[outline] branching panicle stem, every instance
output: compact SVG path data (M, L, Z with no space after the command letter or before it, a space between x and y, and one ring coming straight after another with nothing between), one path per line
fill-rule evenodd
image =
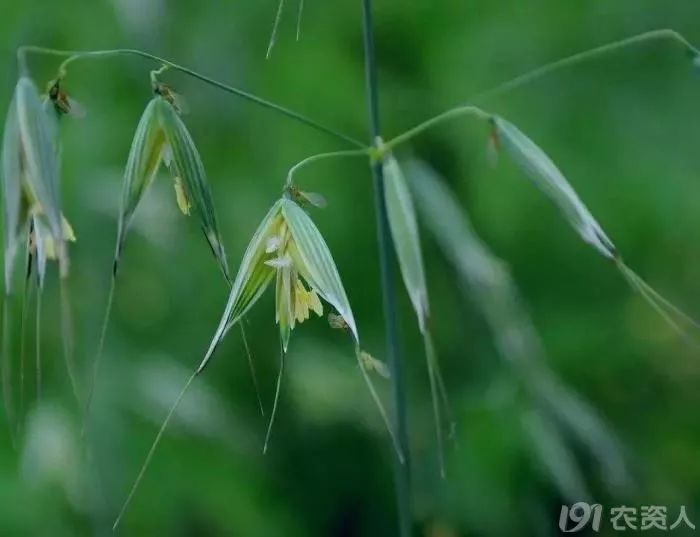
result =
M405 143L433 127L441 123L463 116L472 116L482 120L489 120L493 115L475 106L467 105L457 107L446 111L423 122L405 132L386 142L377 148L378 153L376 158L380 159L401 144Z
M286 186L290 186L294 184L293 177L298 170L310 164L323 160L346 157L368 157L372 153L372 149L360 149L356 150L338 151L313 155L302 160L293 166L288 172L286 182Z
M257 96L253 94L226 84L206 76L191 69L146 52L134 49L119 49L95 51L71 51L32 46L24 46L17 49L18 59L22 73L27 71L26 54L31 53L67 57L59 67L59 79L66 75L68 66L76 61L84 59L94 59L124 55L137 56L156 62L171 69L178 71L226 92L268 109L273 110L294 120L313 128L319 132L323 132L353 146L362 148L366 145L353 138L321 124L297 112Z
M471 102L482 101L499 96L561 69L575 65L628 47L647 42L659 40L668 40L678 42L691 56L700 56L700 49L694 46L680 33L671 29L657 29L599 46L558 60L535 69L508 81L491 90L486 91L470 99Z

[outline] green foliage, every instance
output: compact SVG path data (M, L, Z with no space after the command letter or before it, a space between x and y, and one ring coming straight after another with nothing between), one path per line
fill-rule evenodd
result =
M553 429L587 456L575 457L593 497L608 507L620 504L687 504L696 523L698 482L695 356L571 236L571 230L509 168L491 174L483 157L483 131L465 131L456 121L414 139L414 152L442 171L488 245L513 267L506 280L499 261L476 275L467 297L455 291L459 262L481 266L458 245L450 251L438 235L422 237L436 349L442 359L460 436L459 448L447 453L448 480L436 480L433 442L425 441L430 422L421 346L412 321L404 325L418 534L540 535L556 528L559 504L565 499L564 469L549 474L546 464L565 460L555 441L532 451ZM125 521L123 535L392 535L395 531L394 501L380 419L368 411L344 338L317 320L296 333L286 369L294 381L278 419L277 448L260 456L264 433L240 345L233 337L220 344L216 359L173 414L171 431ZM211 257L198 232L178 213L171 184L155 181L130 224L129 269L121 272L104 372L95 401L90 464L75 464L81 414L65 395L65 373L46 367L43 404L33 403L15 452L7 438L0 445L0 533L4 535L89 535L107 530L156 427L187 376L174 362L194 368L224 304L227 286L212 274ZM697 293L695 233L700 225L695 207L697 122L691 120L699 89L678 49L658 40L541 79L484 106L522 126L568 172L578 191L641 275L691 310ZM0 26L6 59L0 101L11 102L14 50L23 40L59 47L94 47L126 42L159 52L353 133L366 132L359 61L358 5L307 5L303 40L293 43L291 18L283 18L273 57L263 62L274 6L262 3L208 6L170 5L161 10L67 0L59 9L8 0ZM461 3L380 5L377 16L382 115L387 134L400 132L474 94L550 60L665 23L698 40L694 3L684 0L673 5L624 1L607 6L604 18L597 6L506 3L476 6ZM134 58L72 64L67 83L92 112L82 123L62 122L62 205L81 240L71 250L80 366L89 367L105 294L123 170L133 130L148 94L147 67ZM278 194L287 170L308 155L347 148L329 138L168 72L193 105L186 122L207 169L219 218L215 221L236 269L260 215ZM294 177L303 189L322 191L330 209L313 215L333 253L367 349L382 349L382 322L366 161L331 159ZM514 372L493 359L504 343L516 349L523 339L481 328L481 312L491 298L493 319L510 310L512 280L517 280L557 381L540 390L547 412L526 420L530 407L508 391ZM273 392L279 345L268 297L261 297L246 326L265 393ZM637 461L640 481L631 495L611 491L606 478L619 477L618 445L608 443L611 429ZM58 290L48 269L43 353L52 356L59 350ZM31 56L32 73L39 85L55 76L56 62ZM19 318L4 314L5 334L19 334ZM402 300L402 315L414 318L410 296ZM406 54L395 44L410 42L416 54ZM180 194L194 201L184 177ZM640 293L653 291L637 280Z

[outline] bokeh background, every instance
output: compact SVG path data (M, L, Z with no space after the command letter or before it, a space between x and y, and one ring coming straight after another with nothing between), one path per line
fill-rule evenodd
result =
M425 360L410 302L399 287L402 344L408 377L416 536L555 535L561 504L575 501L556 467L559 459L574 458L593 500L604 505L666 505L672 523L681 504L700 525L700 421L698 417L700 358L626 284L612 266L581 242L550 204L508 162L490 165L485 127L465 118L432 130L398 152L420 157L443 174L493 253L508 263L524 305L540 335L548 368L596 409L624 450L633 486L611 491L589 451L566 436L566 451L553 450L521 419L524 403L508 361L496 351L492 330L428 232L423 233L436 341L457 426L458 445L448 448L447 480L439 479ZM119 533L126 536L373 536L397 534L390 444L358 373L348 340L318 318L295 330L270 450L261 454L267 421L260 414L240 336L234 330L186 399L163 441ZM44 398L35 405L32 367L27 367L22 434L14 450L5 423L0 430L0 536L111 535L110 526L167 409L207 345L226 301L227 289L195 221L178 213L171 180L163 173L141 209L124 256L88 445L80 438L80 412L71 392L62 358L57 275L50 276L43 309ZM645 279L690 312L700 316L698 159L700 82L678 45L660 42L638 46L556 74L483 104L517 123L555 159L629 262ZM0 103L9 103L17 73L14 49L22 43L83 50L132 46L150 51L300 111L356 137L367 139L360 2L306 2L300 42L295 41L297 3L288 0L272 58L264 60L276 1L2 0L0 7ZM700 43L700 5L693 0L413 2L375 1L382 114L386 138L507 79L558 57L647 30L669 26ZM63 198L79 241L72 247L71 293L76 335L76 358L84 381L95 348L108 288L123 170L137 120L149 98L149 61L126 57L74 63L65 86L90 112L83 121L63 121ZM192 111L185 119L206 163L231 267L236 267L256 226L281 191L287 168L310 154L346 148L334 139L176 73L162 78L186 98ZM363 159L324 162L300 172L299 184L326 195L330 207L312 214L334 253L368 351L384 359L383 326L371 179ZM271 409L278 356L272 292L250 314L247 329L266 408ZM35 57L30 65L41 87L55 74L56 59ZM30 364L36 339L30 327L27 337ZM19 323L14 322L13 349L19 349Z

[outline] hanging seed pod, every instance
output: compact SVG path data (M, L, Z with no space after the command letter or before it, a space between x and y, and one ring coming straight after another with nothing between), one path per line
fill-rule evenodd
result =
M491 120L495 136L505 151L539 189L555 203L572 227L576 230L583 240L591 245L607 258L614 259L617 255L616 248L588 209L580 199L565 177L544 151L514 125L502 118L494 116Z
M175 182L176 201L181 211L188 216L192 208L199 217L201 226L220 267L226 278L230 280L226 257L219 230L212 197L200 155L186 127L180 118L174 104L161 94L151 100L141 118L132 143L125 173L115 263L116 270L127 233L135 212L148 189L153 182L163 162L169 167Z
M384 190L389 222L392 236L404 283L417 316L421 332L425 331L429 316L429 309L428 296L423 259L415 210L405 178L397 161L392 155L388 155L383 161L384 183Z
M159 98L158 105L160 122L165 136L170 158L167 163L179 187L178 198L178 204L185 214L189 214L189 207L192 207L199 216L201 227L226 279L230 280L228 265L218 226L216 214L211 193L202 161L190 134L180 117L174 105L164 98Z
M51 258L59 260L62 277L67 275L68 263L65 241L70 238L64 233L67 229L60 207L59 182L58 129L55 113L43 103L32 81L24 76L18 82L7 116L3 138L2 161L2 185L5 238L5 293L11 293L13 286L11 280L19 244L25 242L22 234L27 228L29 219L40 221L44 240L49 241L54 254Z
M564 176L548 156L531 140L514 125L499 117L492 117L491 122L495 133L505 150L537 187L555 203L569 223L578 233L583 240L591 245L605 257L612 260L629 285L675 330L693 346L700 345L700 324L656 291L624 263L617 249L576 193Z
M7 115L2 148L2 197L4 220L4 279L5 295L13 294L13 277L18 248L21 243L27 244L25 295L23 299L23 309L27 296L26 282L29 277L32 257L36 257L37 283L37 319L40 319L42 290L48 260L58 260L61 277L62 297L64 280L68 273L68 258L65 244L66 240L75 240L74 234L61 212L59 189L59 152L58 127L56 113L48 100L42 101L34 84L28 77L23 76L19 80ZM8 298L5 299L5 320L2 337L4 341L4 364L10 364L10 343ZM2 372L6 407L11 415L10 365L4 365ZM37 320L37 392L40 393L40 328ZM67 325L62 323L62 336L64 343L72 338ZM74 378L71 357L64 352L72 382ZM20 350L20 378L23 379L24 352ZM22 347L24 349L24 329L20 328ZM20 402L23 395L23 386L20 390ZM21 322L25 322L24 311Z
M15 258L22 240L20 236L20 228L26 220L27 207L22 192L21 144L17 113L16 98L13 98L7 114L4 130L2 152L2 192L3 214L4 244L4 279L5 293L9 295L12 290L12 280Z
M322 315L321 299L334 307L353 335L357 361L365 381L390 435L400 461L404 463L404 458L386 412L366 370L369 367L381 373L382 363L362 353L359 344L359 337L352 311L336 266L329 249L320 232L311 219L297 203L287 198L282 198L275 203L259 225L245 252L236 277L232 285L224 312L203 360L186 383L164 420L130 492L113 527L117 527L142 479L162 436L180 401L196 377L204 370L226 334L255 304L276 276L276 318L280 328L281 356L274 403L266 437L264 451L267 447L279 397L284 363L291 330L309 317L310 310Z
M388 154L382 161L384 184L384 192L390 230L404 284L416 314L420 331L423 336L427 368L430 384L438 450L438 459L441 475L445 476L444 462L442 414L450 415L449 405L429 327L429 300L416 214L411 194L400 166L392 154ZM449 430L454 429L454 424L449 417ZM440 402L442 397L442 409Z
M163 163L170 169L174 180L176 203L183 214L189 215L192 209L196 212L207 240L227 281L231 282L226 256L219 231L211 194L201 158L192 138L178 114L182 111L180 99L165 85L157 83L154 88L156 95L148 104L140 120L133 138L125 171L121 205L111 283L100 334L97 352L93 364L92 381L89 385L84 414L88 415L108 328L115 291L117 273L127 234L132 223L135 213Z
M21 144L22 163L25 167L25 178L31 207L40 206L36 213L45 221L55 243L63 274L67 270L64 247L64 242L59 190L59 165L57 151L56 130L44 108L36 87L30 79L24 77L18 82L16 94L18 122Z
M145 194L152 183L161 164L165 147L165 137L160 127L157 115L157 108L158 98L154 98L147 106L138 124L131 146L124 176L124 182L122 190L122 203L119 217L117 245L115 255L115 264L114 268L116 272L125 240L136 210Z
M332 305L348 326L357 343L359 338L354 318L336 266L325 241L309 216L292 200L284 198L276 202L261 223L249 244L231 290L224 314L200 369L205 367L213 352L225 334L254 304L276 275L276 320L280 327L281 341L286 352L291 331L297 323L307 319L308 309L322 315L322 308L318 296Z

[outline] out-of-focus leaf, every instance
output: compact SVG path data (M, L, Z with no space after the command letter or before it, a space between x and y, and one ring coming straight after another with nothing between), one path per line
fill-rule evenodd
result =
M445 256L453 265L469 298L475 300L490 327L500 354L507 360L536 402L543 405L552 416L565 428L573 432L584 446L600 462L602 478L618 492L631 484L623 451L615 435L591 407L584 402L571 390L562 384L546 366L543 349L536 330L520 299L516 286L505 264L493 255L477 235L466 214L444 182L432 169L422 162L412 161L405 168L423 222L432 233Z
M524 429L529 439L533 454L537 458L539 463L547 472L563 496L572 502L589 500L590 496L583 476L572 452L565 444L561 436L552 423L539 413L533 410L522 412L521 418Z

